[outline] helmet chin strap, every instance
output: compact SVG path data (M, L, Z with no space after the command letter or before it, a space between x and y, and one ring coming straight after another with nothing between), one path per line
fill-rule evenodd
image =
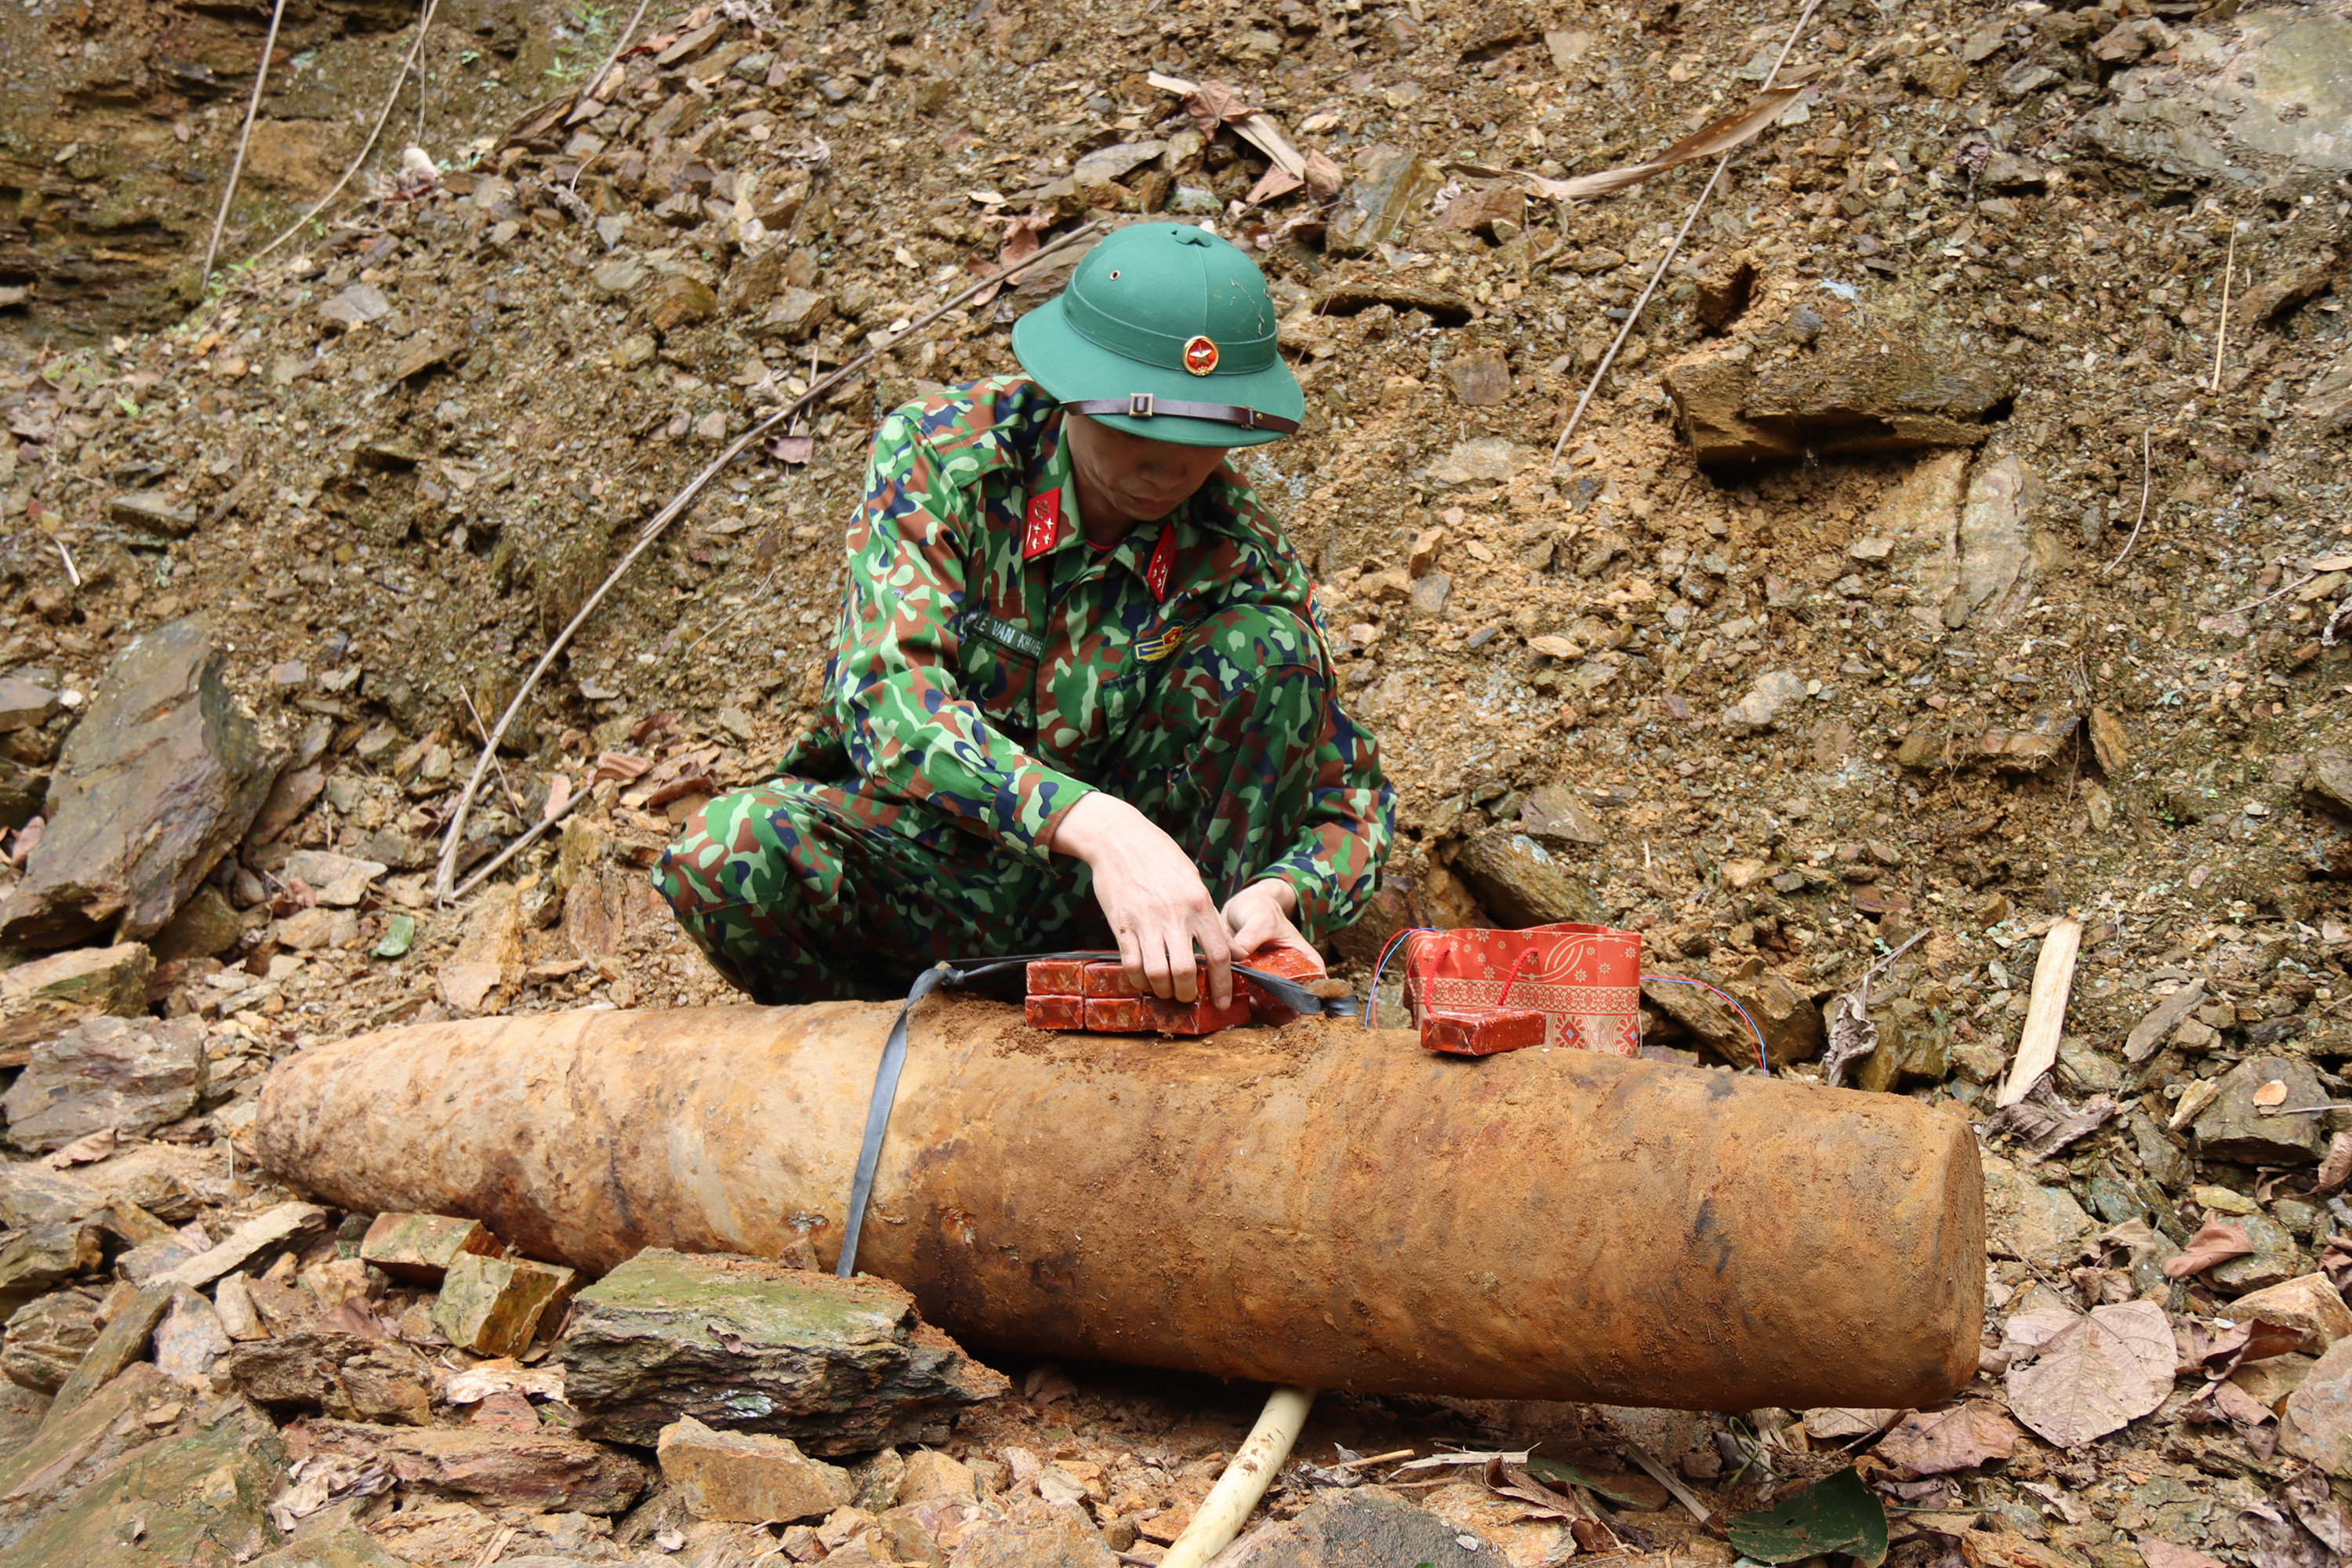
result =
M1145 420L1160 416L1188 418L1234 425L1248 430L1267 430L1286 435L1297 432L1299 422L1266 414L1249 406L1195 402L1159 397L1150 394L1134 394L1123 398L1108 398L1063 403L1064 410L1088 416L1123 416Z

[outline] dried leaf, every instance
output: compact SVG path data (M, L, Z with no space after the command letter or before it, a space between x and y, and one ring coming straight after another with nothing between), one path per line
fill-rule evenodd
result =
M1823 1064L1823 1083L1833 1088L1840 1085L1848 1064L1871 1057L1879 1044L1879 1030L1867 1016L1863 997L1851 992L1833 998L1828 1021L1828 1048Z
M2252 1098L2254 1105L2258 1107L2270 1107L2283 1104L2287 1095L2287 1086L2283 1079L2273 1079L2263 1084L2254 1092Z
M116 1143L116 1130L110 1127L86 1135L62 1146L47 1156L43 1163L51 1169L62 1170L74 1165L103 1161L112 1153Z
M592 784L607 779L626 783L641 777L654 766L650 760L632 754L612 751L600 752L591 777Z
M2200 1551L2152 1536L2144 1535L2137 1538L2137 1547L2147 1568L2225 1568L2220 1561Z
M2158 1409L2172 1388L2178 1352L2167 1313L2153 1302L2137 1301L2100 1307L2042 1342L2031 1360L2012 1361L2004 1384L2011 1413L2032 1431L2057 1446L2071 1447L2086 1444Z
M1560 201L1585 200L1634 184L1687 162L1728 152L1754 137L1811 89L1790 86L1761 94L1746 105L1674 144L1648 161L1562 181L1528 176L1538 193Z
M570 801L572 792L572 783L567 774L558 773L551 776L549 793L541 816L541 821L551 821L561 815Z
M1878 1458L1918 1478L1948 1474L2011 1457L2021 1433L1990 1404L1974 1400L1953 1410L1907 1415L1873 1450Z
M1983 1132L1987 1139L2006 1135L2015 1137L2039 1158L2048 1158L2094 1132L2121 1113L2122 1109L2110 1095L2095 1095L2077 1110L2059 1097L2046 1075L2037 1079L2025 1097L1995 1111L1985 1122Z
M1883 1502L1851 1468L1804 1492L1727 1521L1725 1529L1732 1546L1742 1555L1760 1563L1787 1563L1833 1552L1852 1554L1864 1568L1874 1568L1885 1560L1888 1548L1888 1526Z
M2251 1254L2254 1249L2243 1227L2210 1218L2190 1239L2182 1253L2161 1265L2167 1278L2180 1280L2232 1258Z
M1895 1408L1818 1407L1803 1411L1803 1424L1808 1439L1822 1442L1841 1442L1883 1431L1904 1412Z
M2338 1131L2332 1137L2328 1150L2318 1169L2315 1180L2317 1192L2322 1194L2331 1193L2342 1187L2352 1175L2352 1131Z
M2325 1474L2318 1468L2308 1468L2278 1493L2305 1528L2338 1557L2352 1556L2352 1514L2333 1496Z

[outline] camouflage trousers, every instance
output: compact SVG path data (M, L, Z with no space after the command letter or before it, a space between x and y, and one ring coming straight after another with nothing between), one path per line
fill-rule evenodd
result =
M878 793L863 778L830 781L785 776L713 798L685 823L654 874L656 888L720 976L761 1004L902 997L919 971L943 958L1116 946L1091 895L1091 869L1066 856L1041 865L1006 852L944 810ZM1211 896L1222 904L1287 849L1305 822L1315 777L1313 757L1329 677L1312 653L1251 665L1216 653L1204 637L1151 672L1151 688L1135 723L1112 741L1087 782L1134 805L1190 853ZM1262 650L1300 644L1290 616L1252 608L1222 611L1209 625L1279 615L1289 635L1253 641Z

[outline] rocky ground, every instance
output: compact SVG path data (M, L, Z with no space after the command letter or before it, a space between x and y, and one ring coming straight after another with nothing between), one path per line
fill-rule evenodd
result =
M407 110L340 214L150 332L207 219L244 87L174 104L175 44L96 5L11 13L37 164L11 175L28 281L0 450L0 819L11 831L0 1029L11 1150L0 1275L14 1458L0 1463L0 1561L295 1562L1152 1562L1255 1415L1251 1393L1118 1369L1006 1363L1017 1384L859 1452L731 1455L721 1435L604 1429L560 1332L574 1287L500 1258L487 1333L429 1265L371 1261L369 1225L257 1181L244 1133L273 1060L367 1027L471 1013L718 1001L645 881L671 826L713 789L758 778L807 712L833 625L841 530L877 415L929 385L1012 369L1007 324L1057 287L1071 259L911 325L1041 237L1159 213L1210 224L1261 255L1310 405L1307 430L1241 463L1311 562L1350 692L1399 781L1402 838L1375 910L1330 947L1354 980L1396 928L1600 918L1643 932L1650 968L1723 985L1762 1022L1775 1072L1822 1077L1829 1010L1864 979L1877 1043L1837 1069L1863 1088L1957 1101L1984 1130L1992 1237L1985 1376L1952 1411L1667 1414L1327 1397L1246 1562L1311 1561L1387 1530L1402 1563L1734 1554L1624 1458L1638 1444L1723 1513L1857 1464L1917 1563L2299 1566L2352 1552L2352 1316L2345 1310L2352 1048L2352 525L2344 251L2352 242L2352 19L2329 5L1821 5L1781 75L1801 96L1731 161L1554 467L1549 448L1713 169L1707 158L1591 202L1555 202L1540 184L1638 161L1753 97L1797 18L1691 4L1515 11L1461 0L1172 8L765 8L653 6L616 75L578 89L626 16L483 6L428 57L502 80L436 110L406 175ZM562 825L451 907L430 899L430 868L487 727L654 512L750 425L845 365L807 419L729 469L624 577L527 702L464 832L467 867L555 813ZM2071 916L2083 934L2053 1072L2023 1105L1995 1113L2045 939ZM240 259L357 147L341 109L264 121L322 168L265 167L223 253ZM415 35L386 7L288 7L296 47L384 79ZM1726 1009L1652 985L1647 1048L1730 1071L1753 1050ZM816 1500L789 1527L692 1504L698 1462ZM1572 1497L1516 1460L1405 1471L1352 1455L1529 1448L1586 1468ZM178 216L128 240L103 198L180 157ZM261 20L201 11L215 82L249 71ZM1154 82L1223 82L1257 117Z

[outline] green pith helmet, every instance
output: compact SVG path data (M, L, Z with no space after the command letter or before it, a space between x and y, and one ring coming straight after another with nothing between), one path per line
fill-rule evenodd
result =
M1276 349L1276 313L1262 274L1243 250L1195 226L1155 223L1125 227L1090 249L1061 295L1015 321L1012 342L1024 370L1065 406L1137 437L1182 445L1225 447L1263 444L1296 431L1304 411L1304 394Z

